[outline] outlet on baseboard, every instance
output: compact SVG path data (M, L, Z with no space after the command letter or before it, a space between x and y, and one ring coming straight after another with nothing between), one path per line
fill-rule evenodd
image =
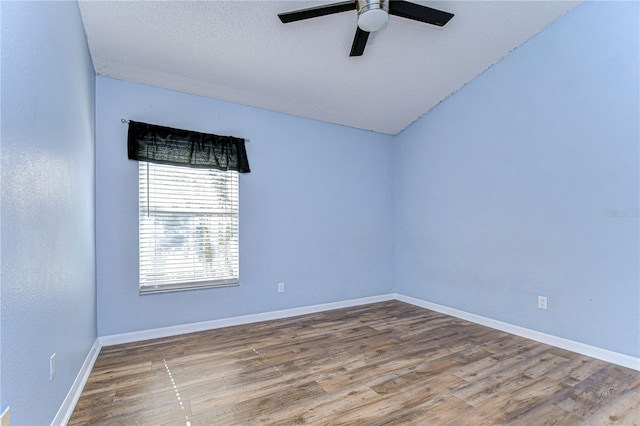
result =
M51 355L50 360L50 380L51 382L54 378L56 373L56 355L55 353Z
M277 289L278 293L283 293L285 291L284 282L280 282L279 284L278 282L278 286Z
M538 296L538 308L547 310L547 297L545 296Z

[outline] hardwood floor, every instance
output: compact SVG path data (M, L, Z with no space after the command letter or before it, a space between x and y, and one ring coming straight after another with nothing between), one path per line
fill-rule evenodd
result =
M289 424L374 425L403 424L430 425L537 424L640 425L640 372L556 348L397 301L391 301L290 318L103 348L68 424L171 425Z

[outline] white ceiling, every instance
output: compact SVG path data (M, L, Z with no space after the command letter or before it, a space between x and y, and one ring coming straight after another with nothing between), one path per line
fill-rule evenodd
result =
M247 1L218 1L80 1L80 7L96 72L100 75L179 91L382 133L397 134L437 104L577 5L578 2L544 1L413 1L420 4L454 13L454 18L443 28L392 16L385 28L370 35L363 57L348 57L356 27L356 12L352 11L286 24L280 23L277 13L340 1Z

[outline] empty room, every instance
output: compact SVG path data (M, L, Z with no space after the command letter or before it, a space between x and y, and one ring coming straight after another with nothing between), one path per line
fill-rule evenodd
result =
M451 0L105 1L0 1L1 34L0 174L0 425L287 425L411 425L640 425L640 3L633 1L455 1Z

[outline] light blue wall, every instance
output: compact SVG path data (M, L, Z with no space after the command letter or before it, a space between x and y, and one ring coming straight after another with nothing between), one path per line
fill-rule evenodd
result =
M397 137L395 156L395 285L398 292L462 310L636 357L640 356L639 237L639 4L635 2L589 2L581 5L438 106ZM548 296L548 311L537 309L537 295Z
M78 7L75 2L17 2L1 1L2 44L1 93L1 180L2 199L1 244L2 249L1 280L1 407L11 406L12 425L47 424L52 421L96 338L94 204L94 125L95 79ZM49 356L57 353L57 376L49 382Z
M108 335L383 294L392 291L392 137L147 86L97 77L96 140L98 330L100 335ZM193 130L250 138L247 148L252 173L240 175L240 286L139 296L138 291L138 163L127 159L126 139L127 125L121 123L121 118ZM277 294L277 282L286 282L286 293Z

